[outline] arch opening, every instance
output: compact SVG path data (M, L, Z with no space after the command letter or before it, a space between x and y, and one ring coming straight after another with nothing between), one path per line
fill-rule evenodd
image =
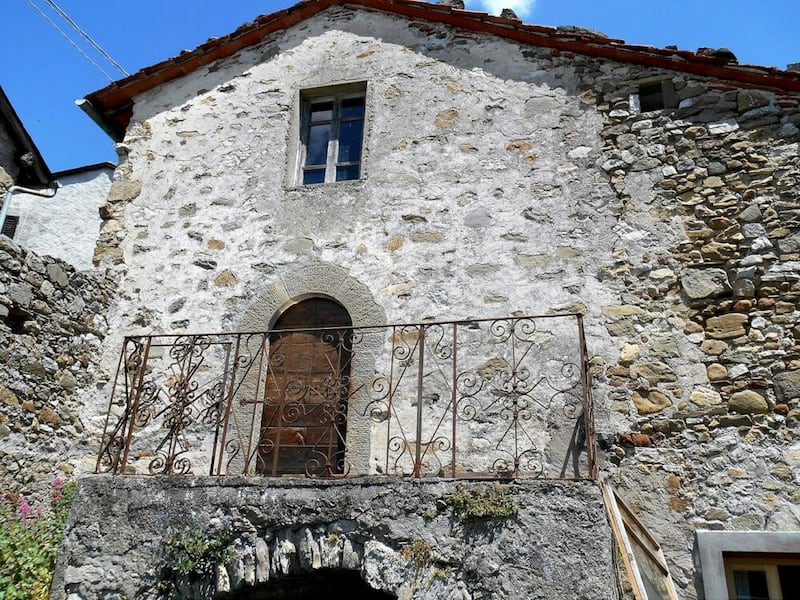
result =
M357 571L338 569L321 569L316 571L285 576L255 587L217 595L216 600L315 600L326 597L336 598L345 596L349 600L395 600L397 596L371 588L360 576Z

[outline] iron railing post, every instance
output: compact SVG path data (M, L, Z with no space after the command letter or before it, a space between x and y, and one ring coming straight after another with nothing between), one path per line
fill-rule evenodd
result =
M596 447L593 412L593 403L591 391L591 381L589 373L589 362L584 329L583 317L580 313L576 315L580 348L581 374L584 426L586 437L587 459L588 474L590 479L597 479L596 453Z
M125 436L125 441L122 459L117 472L124 473L127 463L137 414L148 360L152 341L151 336L145 336L146 340L140 363L132 383L133 393L133 401L130 403L131 409L129 417L127 433ZM126 345L130 338L126 338Z
M419 348L417 382L417 405L416 428L416 442L413 477L417 478L421 478L421 468L422 428L422 409L423 389L424 367L425 325L419 325L418 348Z
M229 431L230 415L233 403L235 389L238 372L241 342L241 334L237 334L235 346L233 363L231 368L230 385L226 396L225 407L224 421L219 448L219 456L217 468L217 474L221 474L224 451L227 444L227 436Z
M456 470L456 456L457 434L457 404L458 400L457 395L457 356L458 340L457 335L458 327L458 323L453 323L453 340L452 363L451 403L453 412L452 415L452 429L451 452L451 477L455 478Z

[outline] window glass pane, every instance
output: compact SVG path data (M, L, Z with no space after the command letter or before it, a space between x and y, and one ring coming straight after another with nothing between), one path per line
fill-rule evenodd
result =
M355 180L359 178L360 165L350 165L352 166L337 167L336 177L336 181Z
M341 114L342 118L358 117L364 115L365 107L365 100L362 96L357 98L350 98L342 101L342 105Z
M311 125L309 129L308 144L305 165L324 165L327 161L328 144L331 136L331 124L322 124L320 125Z
M321 169L314 169L304 170L303 177L303 184L313 184L324 183L325 175L325 168Z
M766 575L766 571L750 571L734 570L733 573L737 600L770 600L768 592Z
M363 123L362 119L353 121L344 121L340 123L339 138L339 150L337 162L354 162L360 160L361 154Z
M800 590L800 565L778 565L778 571L780 584L784 599L788 599L794 590Z
M311 104L311 122L328 121L332 119L333 101L327 101Z

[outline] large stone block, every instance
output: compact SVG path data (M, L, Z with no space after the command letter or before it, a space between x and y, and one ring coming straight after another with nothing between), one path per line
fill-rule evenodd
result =
M795 371L788 371L777 374L774 378L774 386L776 398L779 402L784 403L796 398L800 398L800 370Z
M729 288L728 276L725 271L717 268L708 268L704 269L694 268L684 270L681 276L681 284L684 291L691 301L695 301L715 297L724 294Z

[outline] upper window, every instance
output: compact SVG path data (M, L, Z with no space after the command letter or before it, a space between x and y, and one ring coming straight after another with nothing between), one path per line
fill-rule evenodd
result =
M365 115L365 89L363 84L354 89L354 85L330 89L343 91L328 95L316 95L313 91L304 93L301 97L302 120L301 125L301 182L307 185L359 179L361 177L363 136Z
M668 79L640 83L634 102L638 102L638 107L641 112L649 112L677 106L677 98L672 81Z

